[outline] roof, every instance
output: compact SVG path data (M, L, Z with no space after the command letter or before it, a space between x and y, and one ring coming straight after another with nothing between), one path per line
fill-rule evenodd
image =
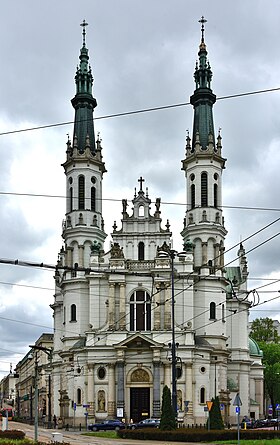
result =
M251 356L257 356L261 357L263 356L263 352L260 349L257 343L253 338L249 337L249 351Z

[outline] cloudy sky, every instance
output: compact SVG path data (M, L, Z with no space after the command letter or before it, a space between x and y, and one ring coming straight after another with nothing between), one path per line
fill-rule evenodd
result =
M279 26L280 6L279 0L236 0L232 2L221 0L84 0L35 1L10 0L1 4L0 49L1 60L0 81L0 145L2 157L0 165L1 259L6 259L56 264L58 252L62 244L61 225L65 211L65 179L61 165L65 159L67 132L72 138L72 126L68 125L11 134L5 132L71 121L74 115L70 100L75 94L74 76L82 40L80 24L84 18L88 22L87 41L94 78L94 95L99 103L94 116L99 118L106 115L188 102L194 89L193 74L201 35L198 20L203 15L207 18L205 38L213 74L212 88L217 98L280 88ZM229 233L226 244L228 263L236 257L237 248L232 247L266 226L271 225L245 242L250 275L249 290L267 284L259 294L261 301L274 300L256 307L251 314L251 318L270 316L280 320L278 292L280 283L270 284L280 278L280 223L275 221L280 217L279 175L280 157L280 90L217 100L214 110L216 134L221 127L224 157L228 159L223 178L223 195L225 223ZM119 226L122 208L121 203L109 200L132 199L139 175L143 175L151 200L161 196L163 226L169 218L174 237L174 248L181 250L182 242L180 237L185 209L185 180L180 164L184 157L186 131L192 129L193 109L188 105L165 110L97 120L94 127L101 133L104 158L108 172L103 180L105 230L110 235L115 219ZM52 332L52 312L49 306L53 301L53 272L27 267L0 264L0 377L19 361L42 332Z

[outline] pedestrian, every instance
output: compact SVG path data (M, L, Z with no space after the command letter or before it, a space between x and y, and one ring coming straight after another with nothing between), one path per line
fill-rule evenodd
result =
M57 423L57 418L55 414L54 413L53 419L54 429L56 429Z

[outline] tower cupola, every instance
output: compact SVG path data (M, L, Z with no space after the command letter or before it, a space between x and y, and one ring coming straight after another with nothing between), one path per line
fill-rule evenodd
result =
M209 137L215 140L213 115L212 110L213 105L216 101L216 97L211 88L212 72L207 56L207 51L204 36L204 25L207 21L203 16L199 21L201 24L201 41L198 54L199 60L196 64L194 75L195 84L196 88L193 95L191 96L190 101L194 108L194 119L192 145L193 150L198 139L203 151L207 148L209 141Z
M76 94L71 102L75 110L74 135L74 140L76 137L79 152L82 153L88 144L92 153L95 153L96 148L95 143L95 139L93 119L93 113L94 109L97 105L97 101L92 95L93 78L90 65L89 64L89 57L85 39L86 35L85 29L88 24L84 21L80 24L83 28L83 44L79 55L80 62L77 68L75 77L76 89Z

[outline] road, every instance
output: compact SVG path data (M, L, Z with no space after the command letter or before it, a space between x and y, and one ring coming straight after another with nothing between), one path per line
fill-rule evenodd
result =
M40 427L38 429L38 441L41 442L49 443L53 441L53 433L61 433L63 436L63 442L72 445L101 445L99 444L108 445L143 445L143 441L145 445L187 445L186 442L155 441L141 440L119 439L110 439L93 436L83 436L81 432L76 432L61 430L47 429ZM27 424L12 421L8 421L8 429L10 430L14 429L24 431L27 437L34 440L34 427Z

